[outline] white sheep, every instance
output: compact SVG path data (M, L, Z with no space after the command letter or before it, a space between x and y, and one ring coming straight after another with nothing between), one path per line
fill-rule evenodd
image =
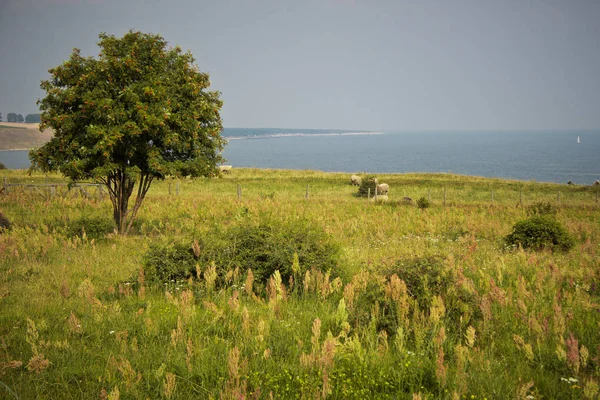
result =
M374 197L373 197L368 201L372 202L383 203L388 202L389 199L387 195L378 195Z
M357 175L351 175L351 184L354 186L360 186L362 181L361 177Z
M377 195L387 195L389 191L389 185L385 183L381 183L376 186L376 191Z

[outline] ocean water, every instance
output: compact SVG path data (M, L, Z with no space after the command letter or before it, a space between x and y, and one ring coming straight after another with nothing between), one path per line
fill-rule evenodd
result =
M265 129L226 128L223 134L229 141L223 153L227 163L236 167L313 170L359 173L447 172L468 175L548 182L591 184L600 177L600 131L497 132L373 132L337 130ZM10 168L28 168L27 151L0 152L0 161ZM581 143L576 143L579 135Z

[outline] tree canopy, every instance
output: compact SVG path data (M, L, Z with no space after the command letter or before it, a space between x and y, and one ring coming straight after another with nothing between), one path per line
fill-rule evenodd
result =
M217 165L222 161L221 154L225 141L221 136L222 125L220 114L222 103L219 92L209 90L209 75L200 71L191 53L169 45L160 35L130 31L121 38L102 33L98 44L101 50L97 58L83 57L78 49L74 49L69 59L62 64L49 70L51 78L41 83L41 87L46 93L46 97L37 101L41 111L40 131L50 127L54 129L54 138L44 146L31 152L32 167L44 171L59 171L72 180L90 179L106 184L113 206L114 216L119 232L128 232L153 179L182 175L211 176L217 173ZM138 188L134 207L129 211L128 202L136 183Z
M25 122L28 123L37 123L41 122L40 115L41 114L27 114L25 117Z

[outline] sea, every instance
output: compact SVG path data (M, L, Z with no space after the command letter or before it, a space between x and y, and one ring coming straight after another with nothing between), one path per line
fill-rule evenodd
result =
M312 129L246 128L225 128L222 134L228 141L223 153L227 165L268 169L318 170L332 172L361 173L387 173L436 172L530 181L564 183L570 181L577 184L588 185L600 179L600 131L512 131L508 132L490 131L433 131L419 132ZM0 161L9 169L29 168L28 151L0 151Z

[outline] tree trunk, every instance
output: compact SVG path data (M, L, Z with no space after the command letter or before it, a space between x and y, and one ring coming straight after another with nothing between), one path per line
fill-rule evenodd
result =
M125 170L117 170L111 172L106 178L101 179L102 183L106 184L113 207L113 217L119 233L125 235L129 232L136 217L139 209L143 201L153 179L151 175L140 173L138 189L133 209L129 210L129 200L133 192L136 182Z

